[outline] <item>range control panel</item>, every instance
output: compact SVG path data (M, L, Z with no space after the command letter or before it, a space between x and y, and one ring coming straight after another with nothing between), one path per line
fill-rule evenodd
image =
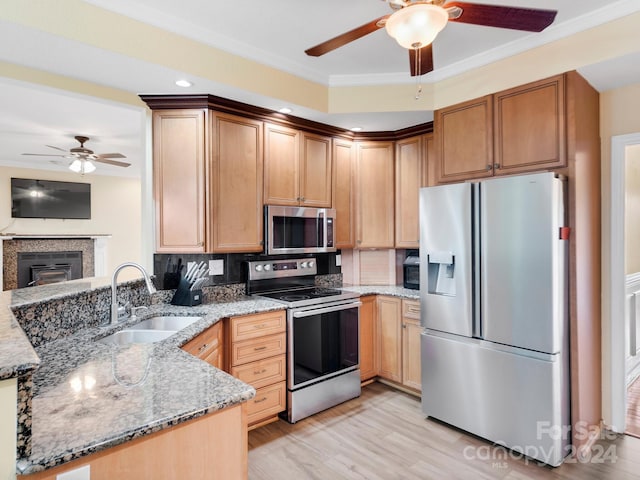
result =
M316 275L317 271L316 258L304 258L302 259L272 260L264 260L248 262L248 272L249 280L260 280L286 277L290 277L312 275Z

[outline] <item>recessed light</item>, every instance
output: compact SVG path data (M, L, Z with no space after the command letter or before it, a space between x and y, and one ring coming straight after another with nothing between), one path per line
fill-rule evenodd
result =
M183 80L178 80L174 83L178 86L186 88L192 86L192 83L187 80L181 79Z
M282 107L284 108L280 108L279 111L280 113L287 114L292 113L292 109L288 107Z
M362 127L354 127L350 129L350 130L354 132L358 132L362 131Z

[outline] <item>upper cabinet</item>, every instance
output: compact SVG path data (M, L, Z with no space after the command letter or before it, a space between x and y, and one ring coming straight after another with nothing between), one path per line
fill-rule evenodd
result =
M551 78L498 93L494 95L494 164L495 174L512 174L535 169L564 167L566 163L565 128L565 88L564 75L559 75Z
M205 200L206 187L205 182L206 156L208 137L206 126L208 114L207 109L177 109L153 111L153 165L156 224L156 252L188 252L199 253L205 251L205 241L206 219L208 210Z
M262 160L262 122L230 115L220 114L203 109L154 110L153 117L154 190L156 204L157 252L203 253L208 252L262 252Z
M356 197L357 219L356 248L394 248L394 142L377 141L375 142L363 142L357 144L356 170Z
M209 182L209 194L212 211L210 252L259 252L263 250L263 140L262 136L263 124L259 121L216 112L212 117L212 158Z
M434 114L434 130L436 134L436 179L431 184L472 179L490 176L519 173L544 169L566 167L566 131L565 74L553 77L476 99L439 110Z
M429 157L433 147L433 135L429 134L397 141L395 150L395 248L419 248L419 189L428 184L429 169L428 171Z
M264 203L272 205L331 207L331 184L332 176L331 147L331 138L304 132L283 126L265 123L264 185Z
M355 146L353 142L346 140L338 139L334 139L333 144L333 186L332 191L333 203L333 207L336 211L336 217L334 225L335 243L336 248L341 249L353 248L355 246L354 193Z

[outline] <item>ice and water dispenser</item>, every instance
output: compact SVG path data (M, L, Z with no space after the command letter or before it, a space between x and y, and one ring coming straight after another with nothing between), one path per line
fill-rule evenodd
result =
M451 252L427 252L427 278L428 282L427 287L428 294L451 296L456 296L455 276L456 272L455 263L455 255Z

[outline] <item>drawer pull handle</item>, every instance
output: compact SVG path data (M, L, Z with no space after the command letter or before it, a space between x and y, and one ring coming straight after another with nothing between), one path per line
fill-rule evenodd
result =
M208 348L209 344L205 344L201 346L198 350L199 354L200 353L202 352Z
M255 351L265 350L267 347L268 346L262 346L260 347L255 347L254 350Z
M265 369L263 369L259 371L253 371L254 375L262 374L266 372L267 370Z
M264 398L254 400L254 403L259 403L263 402L267 400L267 397L262 397Z
M265 323L261 323L263 324L255 325L254 324L254 328L259 329L265 328L269 325Z

